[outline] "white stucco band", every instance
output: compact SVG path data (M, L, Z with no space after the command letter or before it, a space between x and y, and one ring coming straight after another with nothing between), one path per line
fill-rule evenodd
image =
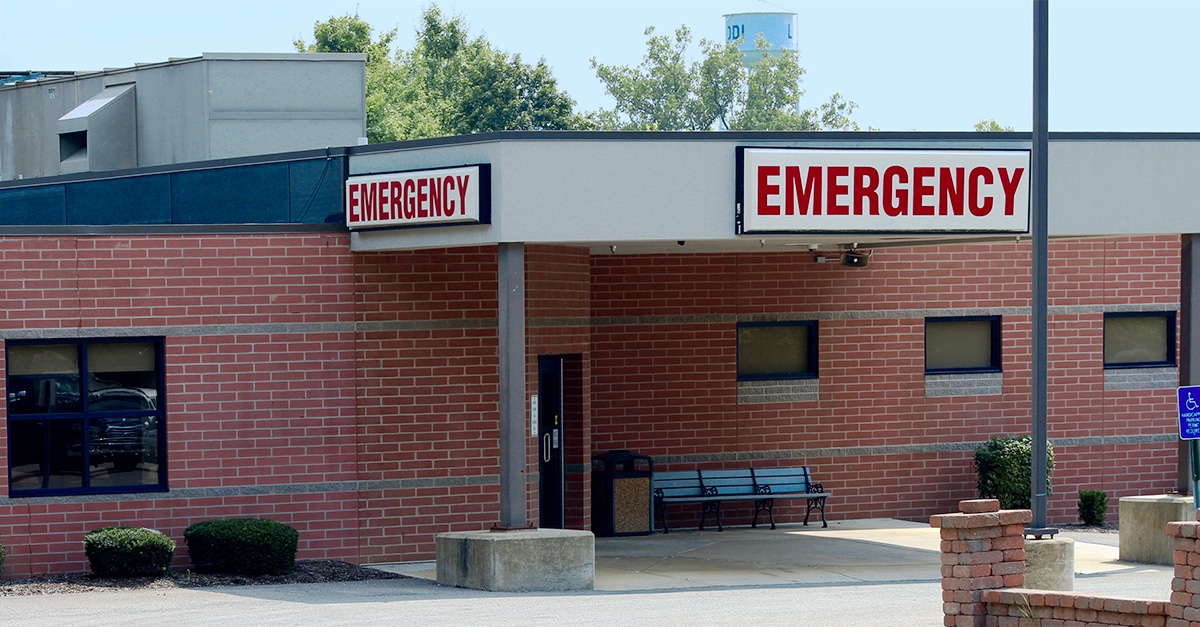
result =
M396 150L395 146L368 147L351 152L350 175L452 167L475 163L491 164L491 224L355 232L352 237L353 251L412 249L504 243L547 243L589 247L595 253L837 250L852 243L861 248L997 238L996 234L950 233L806 233L736 236L737 147L835 148L845 150L1029 150L1028 135L1013 133L710 133L502 133ZM1200 136L1178 135L1053 134L1049 147L1049 229L1051 238L1200 232L1200 215L1194 199L1200 198L1200 179L1188 174L1200 170Z

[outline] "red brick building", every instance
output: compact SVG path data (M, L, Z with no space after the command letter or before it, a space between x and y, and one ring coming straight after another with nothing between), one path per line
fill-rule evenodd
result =
M230 516L269 516L301 530L300 557L375 563L432 559L435 534L491 527L515 501L519 520L591 528L591 456L618 448L653 456L657 469L805 465L831 490L829 518L926 518L975 496L974 447L992 436L1030 432L1031 247L1026 238L993 232L842 232L738 233L735 228L738 147L1025 151L1029 138L1016 134L505 134L287 155L239 163L0 183L0 292L8 405L0 438L9 478L0 488L0 540L9 551L4 577L87 569L80 538L89 529L116 524L156 527L180 542L178 564L188 563L181 531L198 520ZM1050 523L1075 522L1078 489L1105 489L1114 507L1121 496L1172 491L1181 484L1174 393L1185 348L1178 349L1191 233L1200 231L1200 213L1179 167L1200 164L1200 137L1055 136L1051 142L1048 431L1056 453ZM489 164L485 218L475 223L348 232L342 180L365 175L463 166ZM748 375L739 355L763 326L803 337L809 351L781 377ZM929 324L985 331L984 364L932 366ZM543 442L552 443L562 474L561 504L544 495ZM559 433L542 433L551 417L544 375L549 370L561 384ZM1151 356L1122 357L1112 346L1119 331ZM506 450L520 450L518 489L501 466ZM130 214L170 216L159 220L100 221L128 205ZM837 263L847 248L870 254L867 268ZM727 524L748 524L751 508L727 508ZM530 401L541 397L540 432L531 432ZM519 338L503 311L517 303ZM278 186L291 191L268 200L259 192ZM1150 199L1130 217L1129 198ZM798 510L780 509L781 520L794 521ZM525 368L503 367L515 354ZM117 440L135 432L133 449Z

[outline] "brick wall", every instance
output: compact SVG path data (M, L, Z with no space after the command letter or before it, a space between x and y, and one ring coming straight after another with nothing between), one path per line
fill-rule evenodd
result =
M347 482L355 478L354 388L344 383L354 378L353 291L352 260L345 235L158 235L107 237L0 237L0 306L6 313L0 332L5 339L141 336L165 337L166 385L165 391L170 493L0 500L0 537L9 551L6 577L87 569L81 541L85 531L107 525L149 526L164 531L180 544L177 563L186 563L182 531L194 521L227 516L270 516L300 529L299 558L357 559L358 529L357 495ZM0 434L0 455L7 455L7 440Z
M431 559L436 533L487 528L499 521L499 392L497 314L497 260L495 247L354 255L359 332L357 337L358 445L359 479L369 486L360 493L361 539L360 560L370 563Z
M301 529L301 556L380 562L431 558L436 533L488 527L499 520L496 247L351 255L345 234L0 238L0 333L7 339L141 335L164 336L170 493L0 500L0 537L10 549L8 575L86 569L77 535L102 524L136 524L160 528L180 541L183 528L194 521L224 515L269 515ZM1029 430L1029 248L1026 243L877 250L865 270L815 263L810 253L589 256L584 249L531 245L526 250L527 395L537 391L537 355L567 355L568 411L580 418L566 430L568 526L590 526L590 455L621 447L655 456L661 468L807 464L835 496L830 516L924 518L974 494L971 447L993 435ZM1074 521L1077 488L1105 489L1114 504L1124 495L1169 490L1176 480L1172 391L1107 388L1101 358L1103 311L1124 308L1177 309L1179 242L1177 236L1058 242L1051 245L1050 430L1058 458L1049 512L1052 525ZM820 326L820 377L816 401L738 402L735 322L776 317L817 318ZM923 317L998 312L1003 318L1003 394L962 397L925 396ZM537 481L528 482L529 519L538 519ZM536 445L528 440L527 474L537 477ZM780 520L798 520L802 508L780 504ZM728 523L747 522L751 512L730 507Z
M527 396L538 393L538 355L564 355L564 461L565 523L568 528L589 529L591 525L591 488L590 465L591 447L590 394L589 255L586 249L552 246L528 246L526 250L526 310ZM536 522L540 514L539 496L535 485L530 488L529 519ZM530 440L528 473L538 473L538 442Z
M835 516L924 518L974 494L973 447L991 436L1030 431L1030 247L1026 243L987 244L876 250L867 269L815 263L812 253L598 256L592 259L592 449L627 448L658 457L660 468L787 464L808 464L818 480L839 494L829 505ZM1105 311L1178 308L1179 237L1054 241L1050 249L1049 436L1059 444L1048 515L1052 524L1075 522L1077 489L1104 489L1114 500L1128 494L1170 491L1175 485L1174 396L1172 389L1106 390L1103 363L1103 315ZM817 319L820 328L819 393L817 400L780 403L739 403L736 391L736 321L764 319ZM1002 319L1002 394L942 397L925 395L923 320L926 316L1000 315Z
M948 627L1104 627L1108 626L1185 627L1200 625L1200 612L1192 601L1197 585L1196 568L1200 555L1196 542L1198 522L1167 523L1167 535L1173 538L1176 575L1172 582L1170 601L1106 597L1065 591L1053 591L1024 588L1026 568L1024 527L1033 519L1030 510L1000 510L998 500L976 499L959 502L960 513L933 515L930 520L931 527L940 528L944 625Z

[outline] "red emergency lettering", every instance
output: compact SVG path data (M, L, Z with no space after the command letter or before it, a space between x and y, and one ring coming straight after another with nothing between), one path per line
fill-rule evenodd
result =
M878 169L871 167L860 167L855 169L854 178L854 189L852 202L854 209L854 215L863 215L864 205L866 206L868 215L879 216L879 197L878 190L880 179Z
M925 199L933 195L933 186L924 182L934 177L935 171L934 167L913 167L913 187L912 196L913 202L912 211L912 215L929 216L934 216L934 207L925 203Z
M885 171L883 179L884 211L887 216L892 217L907 215L909 203L909 190L905 186L909 182L907 170L901 166L889 166Z
M993 198L989 195L984 195L981 184L992 185L994 181L991 168L979 166L972 169L968 179L968 186L969 210L972 215L978 217L984 217L991 212L993 205Z
M962 216L964 209L964 194L965 190L964 181L965 172L963 167L955 168L939 168L940 199L939 215L948 215L948 210L952 211L951 215Z
M758 183L757 187L758 191L757 215L780 215L780 206L769 204L768 197L777 195L779 191L779 186L768 182L769 177L777 177L779 174L779 166L765 166L758 168ZM789 214L791 213L789 204Z
M821 196L821 167L808 167L806 179L801 180L799 166L786 166L785 171L785 215L791 215L798 210L799 215L807 215L811 209L811 215L821 215L821 210L820 200Z
M827 215L849 215L849 205L839 204L838 199L848 194L849 190L848 184L839 182L849 176L849 168L845 166L829 166L827 170L827 190L826 211Z
M460 215L466 215L466 198L467 197L470 175L463 175L456 178L459 192L460 203L459 205Z
M359 198L360 190L360 184L350 184L348 188L348 197L347 201L348 205L349 222L358 222L362 221Z
M1011 216L1014 212L1015 194L1022 176L1024 172L1024 168L1015 168L1010 178L1007 168L999 168L999 173L1003 190L1005 197L1005 216Z

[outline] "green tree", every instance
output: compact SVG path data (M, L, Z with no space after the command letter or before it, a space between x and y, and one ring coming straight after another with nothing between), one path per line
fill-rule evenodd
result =
M974 124L974 130L980 132L1013 132L1015 129L1011 126L1001 126L995 119L989 119L985 120L980 120Z
M787 49L764 55L761 61L746 68L736 44L723 45L706 39L700 41L702 60L688 62L692 41L691 31L682 25L672 36L655 35L652 27L646 29L647 49L641 64L637 68L601 64L593 57L590 65L616 102L614 109L594 112L587 117L603 129L704 130L716 128L743 130L816 130L827 129L858 130L858 125L849 118L858 105L836 94L817 109L799 109L799 102L804 93L800 86L805 69L799 64L799 52ZM771 47L761 37L755 42L758 49L766 51Z
M539 130L587 128L595 125L572 111L575 103L567 93L558 90L556 80L543 59L533 66L493 46L482 36L471 39L462 17L444 17L436 4L424 9L413 50L391 53L396 30L389 31L372 40L372 27L356 15L337 16L314 26L314 44L296 41L296 49L303 52L364 52L368 54L366 103L368 139L373 143L503 130Z

